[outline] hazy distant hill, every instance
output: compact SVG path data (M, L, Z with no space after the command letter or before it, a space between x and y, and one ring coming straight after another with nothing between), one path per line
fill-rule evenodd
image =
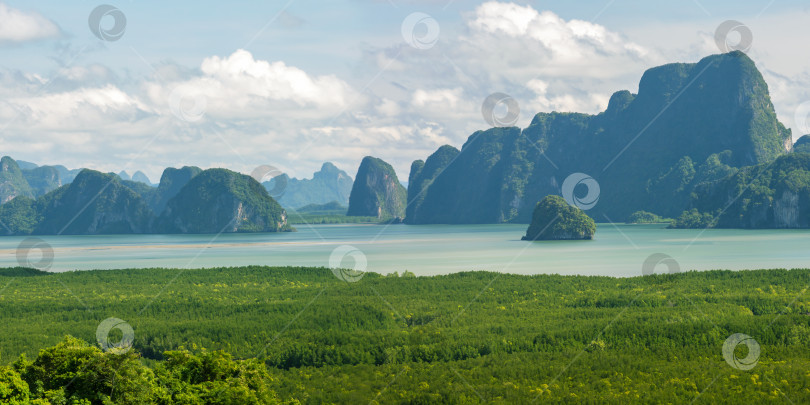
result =
M43 166L21 171L24 177L32 189L34 196L38 197L58 188L63 184L58 170L51 166Z
M276 178L262 183L269 192L279 194L274 196L283 207L298 208L311 204L324 204L336 201L344 206L348 204L353 182L352 178L344 171L329 162L325 162L319 171L315 172L312 179L303 179L289 178L286 174L282 174L283 179ZM281 181L285 186L275 189L277 181Z
M741 167L771 161L790 148L791 133L777 120L765 81L753 62L741 52L710 56L695 64L670 64L648 70L641 78L638 95L623 90L613 95L605 112L595 115L572 113L538 113L527 128L496 128L471 134L459 153L445 146L423 163L416 161L411 171L407 223L469 223L528 222L536 203L548 194L560 194L563 181L573 173L587 173L599 183L601 191L597 204L587 214L601 221L622 221L635 211L644 210L665 216L676 216L690 203L690 195L697 184L725 177Z
M131 180L134 181L139 182L150 185L154 185L153 184L147 176L141 171L136 171L132 176Z
M17 163L21 170L29 170L34 169L38 167L38 165L34 163L20 160L16 160Z

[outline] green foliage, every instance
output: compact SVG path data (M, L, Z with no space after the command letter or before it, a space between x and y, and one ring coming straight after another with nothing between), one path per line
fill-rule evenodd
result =
M54 346L42 349L33 362L27 362L23 356L13 367L0 367L0 400L5 404L93 405L98 404L272 404L279 403L275 393L269 387L273 380L264 364L256 359L234 360L231 355L220 351L211 352L201 349L195 353L185 350L167 351L164 355L165 359L153 369L143 364L138 354L132 351L122 354L105 352L71 336L67 336Z
M90 404L116 403L121 404L149 404L153 401L152 388L154 381L153 372L139 361L139 356L133 352L122 354L105 353L96 347L90 346L83 340L68 336L54 346L40 350L35 360L26 366L21 375L32 390L32 395L41 398L63 398L68 404L75 400L86 400Z
M31 397L77 398L80 393L93 402L103 395L120 404L132 392L157 404L281 402L332 403L479 403L580 402L607 403L687 403L697 399L706 403L780 402L786 396L796 403L810 402L810 339L810 302L803 292L810 282L810 270L712 271L624 278L547 275L528 276L475 272L429 277L383 277L370 272L355 284L336 279L329 269L248 267L213 269L156 269L71 272L18 279L2 293L0 319L4 331L0 346L5 362L13 361L17 353L29 353L34 361L17 361L15 367L30 387ZM135 328L134 350L121 358L63 336L66 332L92 342L99 322L112 315L124 319ZM733 333L748 333L763 347L758 365L751 371L734 370L722 358L723 341ZM69 376L78 379L66 388L57 385Z
M669 228L676 229L700 229L714 227L716 219L709 213L705 213L701 214L698 210L694 208L688 211L685 211L677 218L671 222Z
M0 403L14 405L24 405L29 403L30 390L28 385L14 369L9 367L0 367Z
M592 239L596 229L596 223L580 209L569 205L561 196L549 195L537 204L534 212L532 221L523 240L554 240L577 239Z
M36 206L36 201L26 196L18 196L8 202L0 206L0 221L4 226L0 231L10 235L24 235L32 233L41 220L41 216Z
M380 220L375 216L346 216L347 208L342 206L336 201L325 204L311 204L300 208L296 210L288 210L288 222L293 225L298 224L333 224L356 223L376 223Z
M793 153L810 153L810 135L802 135L796 142L793 146Z
M163 354L165 359L155 370L156 377L161 383L166 392L158 403L175 404L270 404L279 402L275 393L269 387L273 380L262 362L255 359L235 361L230 354L220 351L210 352L204 349L195 354L185 350L168 351Z
M312 214L331 215L346 215L347 207L343 206L337 201L333 201L323 204L310 204L293 210L300 213Z
M53 274L53 273L32 268L22 267L14 267L12 268L0 268L0 277L26 277L47 276Z
M671 222L671 219L663 218L660 216L650 212L644 211L636 211L629 216L626 222L636 224L661 223Z
M297 212L288 212L288 223L292 225L299 225L308 224L312 225L319 224L339 224L362 223L379 223L380 221L377 217L363 216L348 216L344 215L301 214Z

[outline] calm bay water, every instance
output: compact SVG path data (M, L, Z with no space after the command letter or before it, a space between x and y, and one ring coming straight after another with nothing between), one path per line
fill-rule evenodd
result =
M641 264L652 253L665 253L676 259L683 270L783 268L810 267L810 230L668 230L662 225L621 225L599 224L594 241L525 242L519 239L525 232L526 225L434 225L422 226L392 225L299 225L296 233L259 234L177 235L41 236L54 249L54 258L51 271L159 267L188 268L251 265L328 266L331 252L340 245L351 245L365 254L369 271L381 273L409 270L418 275L444 274L472 270L485 270L524 274L548 273L616 276L620 277L641 275ZM16 250L23 237L0 237L0 267L17 265ZM37 261L40 253L34 250L30 260ZM352 259L342 262L347 267L352 267ZM665 272L663 266L656 271Z

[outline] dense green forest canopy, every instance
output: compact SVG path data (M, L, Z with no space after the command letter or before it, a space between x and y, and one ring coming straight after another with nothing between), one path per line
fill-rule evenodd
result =
M29 397L48 398L58 404L65 395L101 404L108 394L113 403L145 403L143 397L160 403L227 403L320 402L337 403L507 403L592 401L613 403L754 402L810 402L810 299L805 293L810 281L810 270L711 271L623 278L547 275L524 276L479 271L423 278L368 273L356 284L337 280L328 269L245 267L237 268L109 270L50 274L16 268L0 271L0 322L3 326L0 395L19 392L27 385ZM126 321L134 330L133 350L116 358L95 348L98 324L112 316ZM756 367L747 371L731 367L723 358L723 343L735 332L750 335L762 346ZM62 391L66 376L78 379Z

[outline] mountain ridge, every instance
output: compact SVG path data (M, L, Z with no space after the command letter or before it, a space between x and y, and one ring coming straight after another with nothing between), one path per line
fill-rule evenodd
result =
M741 52L709 56L694 64L676 63L648 69L640 80L638 95L625 90L613 94L606 110L596 115L554 112L536 114L527 128L494 128L473 133L465 142L459 154L427 184L420 184L419 162L412 166L408 199L410 204L405 222L413 224L448 223L492 223L511 222L528 223L536 203L549 194L561 194L562 183L571 174L584 172L600 184L599 203L587 213L596 219L622 221L635 211L645 210L666 216L677 216L688 203L690 194L698 182L714 180L737 168L773 160L790 149L791 133L776 118L766 83L751 59Z

